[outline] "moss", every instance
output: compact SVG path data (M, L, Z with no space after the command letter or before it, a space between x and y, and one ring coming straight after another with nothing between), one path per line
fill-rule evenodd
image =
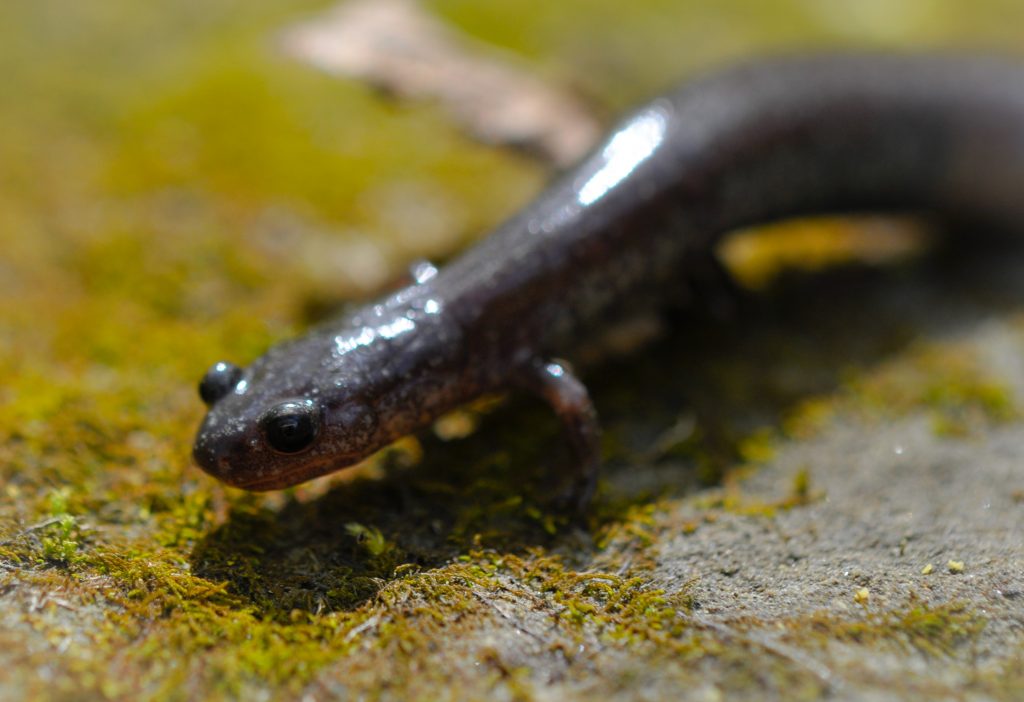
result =
M875 376L855 383L854 390L872 405L897 411L923 407L931 413L934 428L937 434L958 436L969 434L974 426L984 422L1007 422L1018 416L1009 389L986 374L977 360L966 350L948 347L943 349L920 347L911 355L910 361L883 368Z
M41 558L48 562L69 564L77 560L79 545L75 535L76 525L74 517L66 514L58 517L48 530L49 533L41 537Z
M913 221L866 219L804 219L739 231L726 238L720 246L720 254L738 281L751 289L764 289L783 272L795 270L820 271L836 265L862 260L876 264L885 263L891 264L924 251L927 238L921 225Z
M868 421L877 421L897 416L923 412L928 416L934 433L939 436L954 438L968 437L983 427L1014 421L1020 413L1009 387L991 375L967 346L946 344L941 345L919 342L897 358L876 367L847 372L844 395L811 398L800 403L786 418L784 425L787 435L806 439L839 413L852 413Z
M720 514L727 513L771 519L779 513L808 505L826 498L824 492L813 488L810 470L806 467L797 471L794 475L789 493L777 499L767 500L750 497L744 493L739 483L733 480L729 481L724 489L709 491L693 501L694 505L705 511L701 520L714 523ZM697 524L684 527L684 531L692 532L699 528Z
M863 617L858 619L842 619L830 614L821 613L803 619L793 620L786 624L791 640L808 646L808 634L815 633L829 641L847 642L865 646L873 646L883 643L896 646L908 646L928 655L950 657L960 648L969 644L977 638L986 625L984 617L969 606L960 602L932 605L919 602L912 596L906 609L878 611L865 604Z

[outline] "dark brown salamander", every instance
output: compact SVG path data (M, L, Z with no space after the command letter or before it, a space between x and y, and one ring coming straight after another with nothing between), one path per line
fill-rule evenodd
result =
M415 270L416 283L297 339L275 346L245 369L224 362L212 366L199 387L209 411L195 441L194 458L204 470L229 484L256 491L283 488L346 467L483 393L520 388L542 396L560 416L576 456L570 494L577 509L585 506L593 492L599 460L597 419L585 387L557 357L569 357L598 325L631 310L647 310L685 294L682 282L693 267L704 263L720 235L738 227L803 214L868 210L917 209L1011 221L1024 221L1024 66L997 59L947 55L836 55L763 60L713 75L651 102L620 124L599 148L485 240L439 271L426 264Z

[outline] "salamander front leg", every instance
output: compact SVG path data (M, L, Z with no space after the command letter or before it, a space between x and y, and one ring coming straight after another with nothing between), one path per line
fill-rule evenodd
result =
M586 388L564 360L536 361L526 367L518 379L522 387L545 400L554 410L560 421L573 454L574 464L565 491L556 498L556 502L579 513L586 509L595 491L600 461L600 429L596 413Z

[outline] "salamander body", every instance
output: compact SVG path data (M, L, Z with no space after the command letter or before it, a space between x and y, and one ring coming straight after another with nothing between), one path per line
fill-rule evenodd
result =
M1024 221L1024 67L1003 59L949 55L829 55L761 60L707 76L647 104L622 121L596 150L480 243L439 271L426 263L414 269L415 283L272 349L245 368L216 363L203 378L199 391L210 408L195 440L194 458L205 471L232 485L254 490L283 488L350 465L481 394L520 388L543 397L560 416L576 457L566 493L574 507L583 508L593 492L599 460L597 419L585 388L563 361L606 322L677 301L690 270L706 265L718 238L734 228L800 215L854 211L919 210L1004 221Z

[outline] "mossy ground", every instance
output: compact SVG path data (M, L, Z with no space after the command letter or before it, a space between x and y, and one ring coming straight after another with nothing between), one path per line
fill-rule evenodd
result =
M813 698L859 685L899 693L1014 698L1024 684L1019 632L991 620L1007 613L975 592L928 585L958 581L939 560L932 580L890 583L884 598L866 584L836 585L850 603L734 613L702 584L745 568L711 552L676 572L679 552L742 526L771 531L810 514L827 531L830 461L772 467L773 456L848 424L873 429L923 417L934 440L960 447L1018 424L1017 391L981 349L947 332L965 328L963 309L999 315L1013 331L1022 298L941 259L885 273L858 268L784 280L729 325L695 316L648 352L604 366L590 378L606 428L606 476L594 509L582 525L546 509L545 475L562 460L555 423L540 406L517 400L490 412L467 440L411 439L353 471L280 494L251 496L218 486L189 465L190 438L201 414L195 380L211 361L224 357L244 362L334 304L375 291L414 256L448 256L525 199L546 177L539 165L465 142L434 108L390 105L362 87L317 75L275 53L272 32L325 2L263 2L69 3L45 0L0 6L0 183L0 696L34 698L356 697L529 699L553 695L615 697L744 694ZM817 44L979 41L1010 46L1022 19L1016 3L911 3L841 16L801 3L484 3L441 0L430 7L467 31L517 51L615 111L690 71L757 48ZM921 300L950 303L937 288L959 284L973 293L948 315L920 314ZM1020 578L1020 551L992 551L989 566ZM767 475L777 490L750 490L740 478Z

